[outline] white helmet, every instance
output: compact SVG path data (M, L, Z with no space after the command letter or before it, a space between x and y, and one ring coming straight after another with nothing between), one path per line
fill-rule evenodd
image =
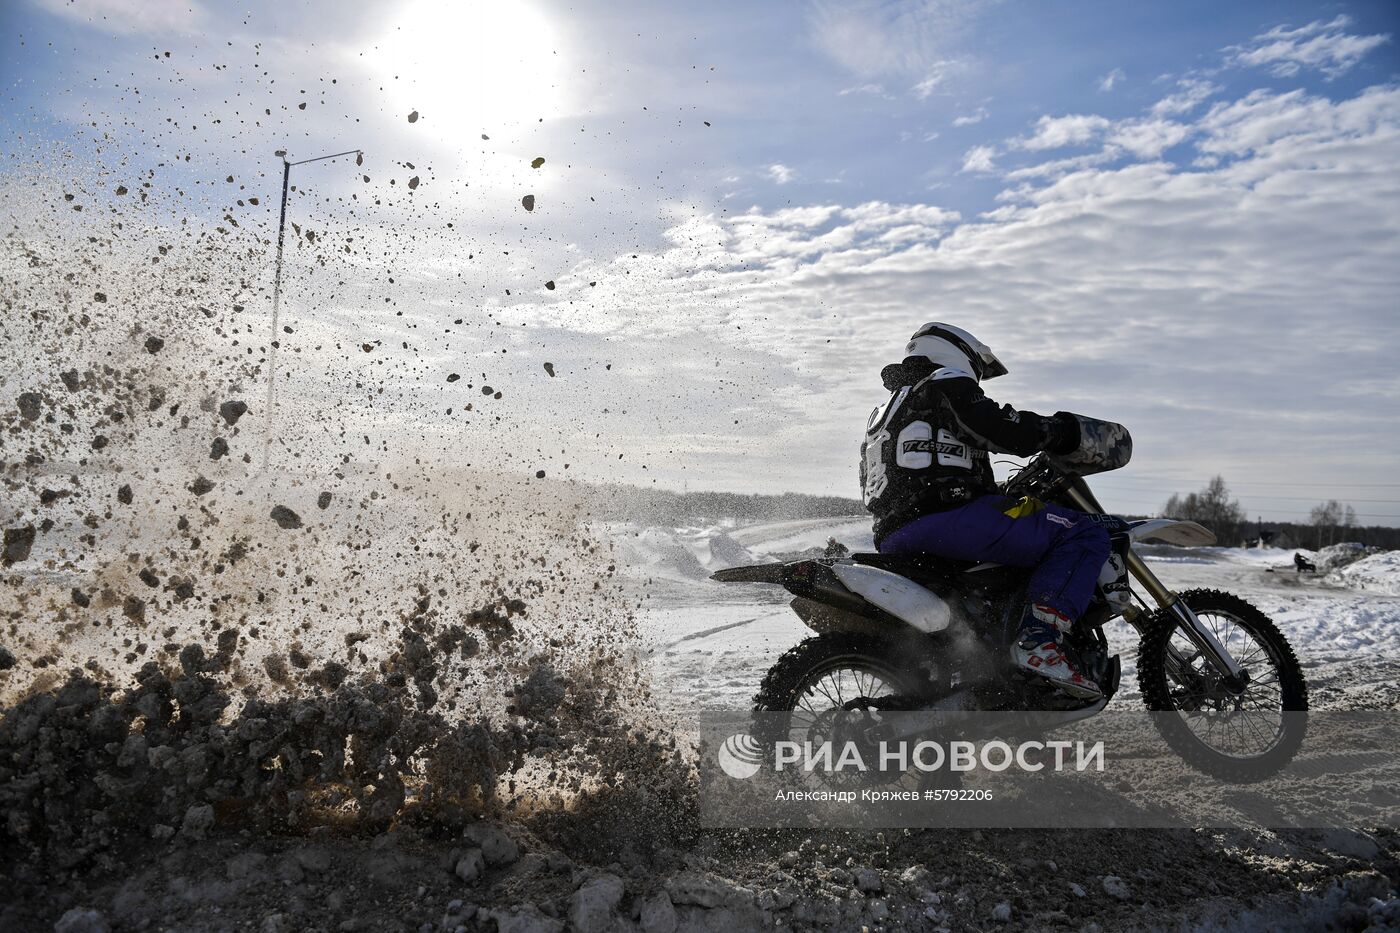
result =
M958 327L938 322L932 322L921 327L910 339L905 348L905 357L924 357L937 365L964 369L970 372L980 381L1006 374L1008 370L988 347L968 332Z

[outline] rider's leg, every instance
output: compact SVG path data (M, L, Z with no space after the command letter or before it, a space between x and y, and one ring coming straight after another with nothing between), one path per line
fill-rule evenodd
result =
M1044 607L1071 621L1082 615L1092 597L1100 573L1109 556L1111 547L1107 530L1084 513L1051 505L1043 505L1038 513L1041 520L1036 533L1047 545L1043 556L1028 580L1028 597L1031 602Z
M1022 668L1046 677L1068 692L1087 697L1099 696L1102 691L1078 670L1059 648L1062 636L1085 610L1110 547L1107 532L1083 513L1033 500L1012 500L999 496L985 496L962 507L921 517L885 537L879 549L887 553L930 553L955 559L996 562L1012 566L1035 568L1027 584L1031 605L1013 649L1013 657Z
M1047 552L1030 577L1027 588L1029 605L1012 651L1014 660L1023 669L1046 677L1067 693L1087 699L1095 699L1103 695L1099 685L1077 668L1062 648L1063 637L1087 608L1100 572L1109 555L1111 544L1106 530L1083 513L1054 506L1042 506L1036 510L1042 521L1050 526ZM1034 502L1021 508L1035 508Z
M1033 500L1016 500L989 494L957 508L920 517L887 535L880 544L881 553L928 553L953 559L976 561L992 561L1010 566L1036 568L1029 581L1032 601L1042 601L1075 618L1088 606L1099 573L1109 554L1109 539L1103 528L1083 513Z
M999 495L987 495L962 506L922 516L886 535L878 547L882 553L903 554L927 553L958 560L991 561L1016 566L1034 567L1044 555L1038 551L1029 553L1020 535L1007 538L1015 522L1006 512L1015 501Z

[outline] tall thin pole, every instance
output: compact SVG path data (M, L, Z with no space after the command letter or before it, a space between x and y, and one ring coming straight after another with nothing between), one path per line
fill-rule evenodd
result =
M284 165L275 270L274 296L269 354L269 375L265 424L265 433L261 467L264 473L268 468L270 445L274 427L276 370L276 354L279 343L278 334L285 226L291 163L283 156Z
M272 322L268 361L269 371L264 443L262 458L262 471L266 472L269 461L270 446L274 428L275 412L276 358L279 343L278 330L280 315L280 296L282 276L285 228L289 187L289 175L291 166L341 157L352 154L357 155L357 165L361 160L362 150L350 150L293 162L287 160L285 150L280 150L276 153L282 158L284 166L278 234Z

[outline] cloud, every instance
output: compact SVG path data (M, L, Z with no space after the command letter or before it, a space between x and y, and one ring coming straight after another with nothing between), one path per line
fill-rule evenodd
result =
M963 66L961 62L949 60L935 62L929 68L924 78L911 87L910 92L917 100L924 100L931 96L943 86L954 72Z
M1394 298L1400 286L1392 245L1400 235L1400 181L1392 170L1400 147L1400 87L1382 86L1338 102L1301 93L1259 92L1218 105L1191 125L1145 119L1109 129L1149 153L1177 135L1220 157L1215 167L1193 170L1162 161L1116 166L1085 161L1073 172L1022 186L997 211L969 220L930 204L823 205L688 219L668 234L668 248L598 271L624 288L579 325L609 327L641 347L669 332L711 344L705 358L721 360L707 389L699 369L678 379L698 417L730 403L728 379L754 388L754 420L703 442L708 484L846 490L862 417L879 398L877 373L915 326L932 315L963 323L997 346L1013 373L993 386L996 398L1039 411L1078 410L1130 424L1139 445L1132 475L1242 476L1279 462L1296 463L1296 438L1307 436L1313 452L1295 476L1314 483L1353 469L1356 438L1368 437L1367 457L1381 463L1400 459L1400 438L1376 435L1366 399L1396 398ZM803 462L803 473L754 477L753 464ZM635 442L664 452L677 439L660 434ZM653 390L639 384L612 390L642 400ZM970 171L991 161L994 147L983 147Z
M1004 175L1006 179L1012 181L1023 181L1028 179L1051 178L1089 167L1099 166L1115 161L1121 154L1117 147L1105 147L1102 151L1038 163L1011 170ZM1020 190L1001 193L1000 200L1008 200L1023 194Z
M1125 73L1119 68L1115 68L1099 79L1098 88L1101 92L1110 92L1121 81L1125 78Z
M838 96L846 96L854 94L866 94L883 97L888 97L882 84L876 83L866 83L860 85L842 89L838 92Z
M1109 120L1101 116L1076 114L1059 117L1041 116L1037 122L1032 136L1015 141L1014 145L1019 148L1031 150L1042 150L1082 144L1092 141L1111 125Z
M930 231L942 230L960 219L958 212L931 205L895 205L879 201L873 201L840 211L840 215L852 223L858 231L870 231L889 227L916 224Z
M1220 103L1201 119L1198 125L1203 137L1196 147L1205 155L1221 157L1239 157L1289 154L1304 166L1315 161L1327 162L1333 159L1329 149L1349 140L1378 137L1388 125L1400 123L1400 87L1382 86L1368 89L1354 98L1335 104L1324 98L1311 96L1300 90L1281 94L1258 89L1238 101Z
M965 154L961 172L976 172L987 173L995 170L993 159L996 154L995 146L976 146L969 149Z
M1153 116L1171 116L1189 113L1210 97L1220 92L1223 88L1206 80L1198 78L1183 78L1178 81L1176 92L1155 103L1151 109Z
M767 166L766 171L770 178L778 185L784 185L789 183L797 176L793 169L781 163L774 163Z
M164 34L197 32L206 18L204 7L193 0L33 0L39 7L53 14L96 28L121 34Z
M1226 48L1228 64L1240 67L1264 67L1275 77L1291 77L1304 68L1318 69L1329 79L1337 77L1354 67L1369 52L1391 40L1390 34L1356 35L1344 31L1352 22L1348 16L1340 15L1328 22L1317 20L1295 29L1279 26L1254 37L1248 44Z
M989 115L988 111L982 107L978 107L973 113L958 116L952 122L953 126L958 127L977 124L986 119Z
M810 5L808 19L809 39L816 48L846 70L862 78L885 76L919 76L922 85L946 57L945 51L961 37L975 17L990 5L972 0L913 0L891 3L878 0L857 0L853 2L820 1Z
M1186 140L1192 131L1188 126L1174 121L1158 119L1124 121L1114 125L1106 139L1109 146L1121 148L1140 158L1148 159L1157 158L1165 150Z
M1188 78L1178 81L1175 92L1152 105L1144 117L1110 120L1098 115L1041 116L1030 135L1006 140L1007 149L1038 152L1101 141L1098 151L1014 167L1005 173L1006 180L1020 182L1038 179L1051 179L1088 168L1104 166L1127 159L1152 160L1200 132L1201 127L1174 118L1194 110L1222 88L1204 80Z

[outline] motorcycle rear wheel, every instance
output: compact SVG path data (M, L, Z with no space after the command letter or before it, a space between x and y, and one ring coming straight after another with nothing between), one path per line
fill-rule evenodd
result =
M817 744L850 740L860 743L871 741L865 729L879 722L881 711L916 709L927 685L907 642L866 633L832 632L810 637L783 654L765 676L755 699L755 713L780 713L776 716L756 716L751 727L753 736L765 744L781 741ZM809 773L800 779L827 789L848 789L848 785L863 786L871 779L866 773L851 779L839 773ZM884 783L892 784L911 780L908 774L892 771L879 773Z
M909 655L893 640L863 633L835 632L807 638L782 655L765 676L754 699L756 712L785 712L805 711L815 715L834 709L850 710L880 708L881 702L919 692L918 672L907 669Z
M1223 780L1248 783L1271 777L1290 762L1300 747L1306 730L1307 688L1298 660L1284 636L1262 611L1235 595L1217 590L1192 590L1179 595L1250 674L1250 681L1241 693L1230 692L1180 629L1180 621L1169 610L1159 610L1148 621L1139 650L1137 676L1146 708L1166 715L1153 716L1154 724L1171 749L1199 770Z

